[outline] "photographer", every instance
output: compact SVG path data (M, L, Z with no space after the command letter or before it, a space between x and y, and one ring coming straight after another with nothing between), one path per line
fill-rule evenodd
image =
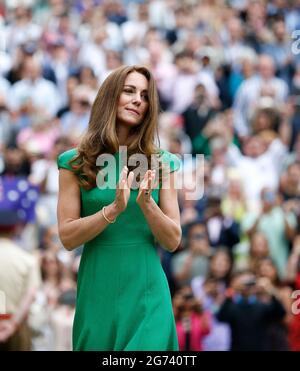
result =
M211 249L205 224L201 220L196 220L189 224L187 230L187 239L185 248L174 255L172 261L172 272L177 284L178 288L191 284L192 279L198 276L205 277L207 276L209 264L209 258L211 254Z
M226 294L226 298L221 307L217 315L218 320L229 324L232 333L231 344L231 350L238 351L259 351L270 350L266 344L268 328L271 321L279 321L285 316L285 310L280 301L276 298L276 294L274 288L268 279L262 278L256 281L255 274L245 271L240 273L236 273L231 282L231 285Z
M176 329L178 338L179 348L180 351L203 351L203 346L202 342L204 337L209 334L211 325L211 318L209 312L204 312L203 310L201 301L197 300L194 296L190 287L189 286L185 286L176 293L173 300L173 306L176 323Z

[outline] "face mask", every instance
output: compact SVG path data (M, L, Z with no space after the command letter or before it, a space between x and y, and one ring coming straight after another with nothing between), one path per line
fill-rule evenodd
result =
M275 202L276 198L276 197L275 193L271 192L266 192L263 196L263 200L267 202L271 203Z

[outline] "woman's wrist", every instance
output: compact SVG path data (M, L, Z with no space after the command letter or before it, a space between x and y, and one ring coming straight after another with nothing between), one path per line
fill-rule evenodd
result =
M121 209L120 211L114 201L113 203L112 203L105 207L105 213L107 217L111 220L115 220L121 213Z
M140 202L138 203L143 212L147 212L153 210L153 208L156 204L153 198L151 196L150 199L144 202Z

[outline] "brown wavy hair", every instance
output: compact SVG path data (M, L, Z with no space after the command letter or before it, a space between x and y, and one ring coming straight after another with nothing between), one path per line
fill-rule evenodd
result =
M93 103L87 132L82 138L77 148L78 153L69 163L78 177L79 185L86 189L91 189L96 186L96 179L99 169L96 165L96 160L99 155L105 153L115 154L119 148L119 142L116 129L117 113L118 102L124 86L126 78L131 72L137 72L145 76L148 81L148 94L149 104L148 109L141 123L132 129L130 142L127 146L128 159L133 154L140 153L146 155L148 160L148 168L150 168L151 154L158 154L159 150L155 143L155 139L158 139L158 116L160 108L158 94L154 78L151 72L145 66L121 66L110 74L105 80L101 86Z

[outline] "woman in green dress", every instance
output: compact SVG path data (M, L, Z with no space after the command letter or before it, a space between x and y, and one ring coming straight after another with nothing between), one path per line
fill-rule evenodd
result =
M180 217L176 189L176 171L181 164L176 156L155 146L159 108L157 91L153 77L149 70L140 66L124 66L112 72L102 84L93 105L88 129L77 147L63 153L58 157L59 179L58 222L60 238L66 249L71 250L84 244L78 276L77 302L73 330L73 350L178 350L178 344L168 283L155 248L155 240L168 251L174 251L180 243L181 237ZM137 153L144 161L145 166L134 167L132 160ZM124 151L119 148L126 149L129 161L124 160ZM109 166L103 167L106 160Z

